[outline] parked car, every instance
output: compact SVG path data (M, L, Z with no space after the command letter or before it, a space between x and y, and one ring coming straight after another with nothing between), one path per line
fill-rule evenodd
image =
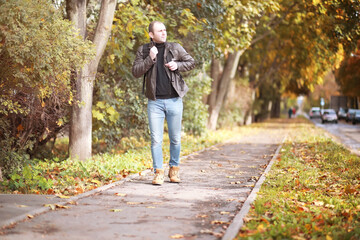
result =
M341 108L340 108L337 114L338 115L338 119L341 120L342 119L346 119L346 115L347 113L345 109Z
M336 113L334 109L324 109L321 115L321 117L322 123L331 122L338 123L338 118Z
M355 110L355 114L354 112L352 119L352 124L354 124L354 125L359 122L360 122L360 110Z
M315 118L320 118L321 116L320 107L312 107L309 112L309 115L310 119Z
M353 114L354 114L356 109L348 109L346 117L345 121L346 119L346 122L348 122L352 121Z

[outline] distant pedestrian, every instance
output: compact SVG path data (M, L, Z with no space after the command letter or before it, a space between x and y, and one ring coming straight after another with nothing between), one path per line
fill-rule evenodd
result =
M163 184L164 180L163 157L162 148L164 125L164 118L167 121L170 144L169 177L171 182L180 183L179 171L181 142L181 125L183 109L182 97L187 93L188 89L179 72L189 71L195 67L195 61L185 50L179 43L166 42L167 34L165 25L161 22L157 21L153 21L149 26L149 35L151 39L150 44L146 44L139 47L136 54L136 58L133 64L132 72L135 77L140 77L145 74L146 89L145 95L148 99L148 104L147 109L151 139L151 149L155 176L152 182L155 186Z
M289 119L293 117L292 116L293 111L291 107L290 107L288 111L288 115Z
M294 106L292 109L292 114L294 118L296 115L296 108Z

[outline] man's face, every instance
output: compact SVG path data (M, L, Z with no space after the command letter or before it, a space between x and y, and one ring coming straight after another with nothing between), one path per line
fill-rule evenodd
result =
M156 43L162 43L166 42L167 34L166 29L164 24L160 23L155 23L153 26L153 32L150 32L149 35L153 40Z

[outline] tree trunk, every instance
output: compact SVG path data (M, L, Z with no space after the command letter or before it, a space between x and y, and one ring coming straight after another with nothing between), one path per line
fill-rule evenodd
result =
M281 110L281 98L282 97L278 96L274 99L274 102L272 106L271 112L271 116L269 117L274 118L280 118Z
M221 108L226 97L226 93L228 90L230 83L230 81L234 78L239 61L240 57L244 51L243 50L232 53L230 53L226 61L224 69L218 83L214 78L214 82L212 87L216 87L216 91L210 93L209 100L209 113L208 128L211 130L216 130L217 121Z
M216 99L218 91L218 88L223 70L223 68L219 59L213 58L211 64L211 78L213 79L211 87L211 92L208 96L207 104L209 105L209 113L213 109L216 103Z
M96 56L79 71L77 73L74 86L75 96L75 100L72 107L70 124L69 147L69 153L71 158L76 158L83 161L91 157L92 147L92 112L93 90L93 83L95 79L99 62L104 51L111 31L116 4L116 0L102 0L99 19L97 25L93 41L95 46ZM79 30L80 35L85 39L86 35L86 0L67 0L67 11L69 18Z

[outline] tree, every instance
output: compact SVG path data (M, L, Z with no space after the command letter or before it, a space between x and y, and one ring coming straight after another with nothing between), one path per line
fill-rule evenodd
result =
M280 2L281 10L278 15L283 16L281 23L277 26L276 30L266 35L267 36L248 49L241 64L247 64L250 70L250 78L254 87L257 88L257 99L255 104L257 113L260 120L268 116L267 112L270 105L274 106L278 104L281 94L286 93L307 94L313 90L315 85L321 83L324 76L338 62L343 48L346 53L353 48L353 43L358 37L359 24L354 24L359 21L354 16L354 12L358 11L359 5L344 1L337 1L335 0L322 3L318 1L307 2L301 1L296 1L289 5L288 1L284 1ZM259 28L256 37L265 35L266 30Z
M216 36L215 41L215 45L223 54L225 63L223 69L219 60L214 56L212 60L211 68L212 68L211 72L213 80L212 86L212 90L207 100L207 104L209 105L209 113L208 128L214 130L216 129L218 117L223 104L226 98L226 94L229 90L230 82L234 78L240 58L245 51L250 45L255 34L257 26L264 21L271 21L273 20L266 17L271 13L277 11L278 7L277 3L274 1L268 0L270 1L224 1L226 11L223 18L224 20L216 27L221 30L220 35Z
M95 46L96 55L94 59L77 72L73 85L75 93L74 102L72 106L70 125L70 137L69 149L70 157L85 160L91 157L92 149L92 112L93 86L96 75L99 62L104 51L112 28L113 19L116 6L116 0L102 0L100 11L97 21L96 29L92 38L91 39ZM88 1L84 0L66 0L66 9L68 17L79 31L79 35L83 37L84 41L87 37L87 5Z
M360 95L360 55L358 50L355 54L345 57L340 66L335 72L336 72L336 80L340 87L343 94L350 97L359 97Z

